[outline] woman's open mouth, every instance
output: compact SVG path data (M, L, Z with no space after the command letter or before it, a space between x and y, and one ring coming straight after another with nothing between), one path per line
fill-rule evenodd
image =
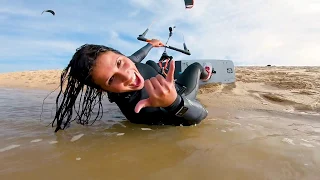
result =
M130 86L137 87L139 87L141 83L141 79L139 78L135 72L134 71L134 76L131 83L130 82Z

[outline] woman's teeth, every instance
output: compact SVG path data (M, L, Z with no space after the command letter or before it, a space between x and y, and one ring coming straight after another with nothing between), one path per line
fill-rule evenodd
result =
M134 72L133 83L135 86L136 84L136 74Z
M134 86L136 86L137 82L135 81L137 80L136 77L137 79L135 72L134 74L131 85Z

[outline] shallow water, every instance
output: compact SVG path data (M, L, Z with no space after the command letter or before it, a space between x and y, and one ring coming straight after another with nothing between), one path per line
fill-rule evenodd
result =
M0 175L1 179L55 179L59 178L92 179L171 179L179 180L192 179L255 179L318 179L320 175L320 125L319 116L286 112L281 113L277 112L260 110L250 111L235 111L228 109L209 109L209 117L199 125L188 127L155 126L137 125L125 121L116 106L105 103L105 114L102 120L97 122L93 126L85 127L74 124L67 130L54 134L54 128L47 127L53 117L51 113L54 104L54 95L48 97L44 105L44 112L40 122L40 115L42 108L42 101L49 92L11 89L0 89Z

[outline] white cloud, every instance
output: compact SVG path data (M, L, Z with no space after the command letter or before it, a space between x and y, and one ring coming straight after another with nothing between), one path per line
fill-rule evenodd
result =
M156 14L152 15L166 20L158 22L161 24L169 24L173 21L178 22L183 20L188 22L191 26L188 28L183 29L188 46L193 54L187 59L215 58L220 59L228 56L236 62L245 62L248 64L264 65L271 62L280 65L319 65L320 50L318 52L320 37L320 2L309 0L304 1L296 0L273 0L263 1L217 0L213 1L209 0L195 1L195 6L189 10L179 8L184 5L176 1L163 0L157 1L157 5L150 9ZM168 12L174 12L174 14L166 13L160 10L168 8ZM142 3L144 1L134 1ZM145 4L143 7L149 8Z
M30 60L31 57L40 60L44 58L62 61L61 57L72 56L76 48L85 43L92 43L108 45L118 49L125 54L129 55L137 50L145 44L134 39L140 34L155 20L147 35L148 38L157 38L165 42L168 35L168 26L177 25L175 32L169 44L183 49L183 35L192 55L188 56L169 50L167 51L177 59L232 59L236 64L249 65L263 65L267 64L284 65L320 65L320 1L316 0L213 0L195 0L195 6L191 9L185 9L183 0L147 0L111 1L107 3L101 0L69 2L59 3L51 1L27 3L19 0L14 2L2 0L0 8L0 41L5 43L0 43L0 64L2 59L13 58ZM157 61L163 52L163 48L154 48L146 59L153 59ZM42 10L50 8L56 10L56 17L49 14L41 15ZM65 60L66 65L70 58Z

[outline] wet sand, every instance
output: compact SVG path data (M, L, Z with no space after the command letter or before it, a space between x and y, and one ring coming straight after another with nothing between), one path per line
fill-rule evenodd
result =
M54 95L50 96L46 101L44 108L45 112L43 121L39 122L39 114L41 110L42 101L47 94L58 86L59 71L41 71L0 74L0 108L4 110L0 118L0 171L1 179L49 179L66 178L89 179L238 179L308 179L317 180L320 175L320 75L320 67L236 67L237 82L233 84L215 85L206 85L200 89L198 98L209 110L209 117L199 125L188 127L148 126L132 124L123 119L120 113L113 104L106 103L105 109L107 116L89 128L74 124L68 129L57 134L53 133L54 128L46 127L50 121L51 112L54 101ZM14 104L18 100L20 105ZM19 81L13 81L17 77Z

